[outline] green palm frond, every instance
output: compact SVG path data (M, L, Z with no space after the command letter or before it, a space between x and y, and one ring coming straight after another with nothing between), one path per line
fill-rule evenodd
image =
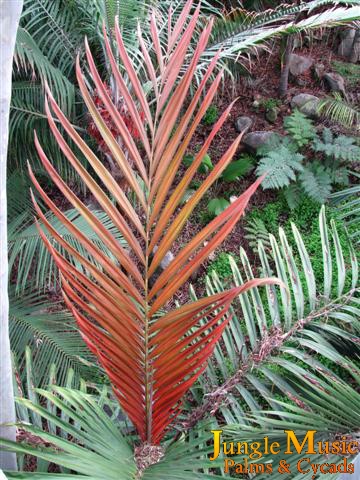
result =
M78 474L6 472L7 478L31 478L35 479L66 478L83 478L87 480L127 480L140 478L135 458L144 465L141 478L148 480L187 480L220 478L218 474L205 474L204 470L216 467L216 463L210 462L208 457L212 450L209 441L211 437L209 429L200 429L187 441L179 440L166 449L165 456L161 446L149 447L149 451L141 455L141 452L133 450L134 445L130 444L131 438L126 439L114 420L104 412L102 403L88 393L53 386L52 391L36 390L36 395L41 396L49 406L45 409L37 402L32 402L23 398L17 398L17 404L52 425L61 429L65 434L64 436L56 435L35 425L17 424L20 428L38 439L37 446L26 443L15 443L3 440L2 447L20 454L30 454L46 462L52 462ZM53 413L57 409L66 415L66 420ZM156 459L161 459L158 463L151 465ZM45 448L44 443L52 445Z
M43 86L46 81L60 102L62 108L70 115L73 113L75 89L74 86L68 79L65 74L60 68L56 67L49 57L44 54L37 42L28 31L21 27L19 27L17 35L15 57L15 64L17 69L26 72L29 78L35 79L38 78Z
M360 112L352 105L342 98L340 94L334 91L333 97L329 97L321 100L318 105L318 111L323 117L335 122L348 128L354 127L356 130L360 130Z
M12 95L9 130L10 135L9 154L9 168L16 169L26 172L26 162L29 160L36 170L43 171L37 155L34 148L34 129L38 132L39 137L44 144L48 145L51 150L53 163L59 170L62 176L70 182L76 182L77 177L75 172L63 161L63 157L59 151L55 142L49 131L45 113L44 100L44 87L39 81L26 81L20 80L13 82L12 89ZM71 103L71 109L75 105L74 101L69 95L68 99Z
M100 21L100 15L99 2L75 0L70 2L63 2L60 0L25 0L21 23L39 50L43 53L50 64L55 65L63 74L66 78L74 72L74 59L78 52L83 40L85 34L89 35L90 40L96 35L98 23ZM17 54L19 47L17 44L16 49Z
M55 463L62 469L72 469L73 474L6 472L8 479L32 478L37 480L44 479L82 478L92 480L126 480L140 478L148 480L185 480L223 478L222 470L224 459L222 453L214 462L208 459L213 452L211 430L218 428L215 420L198 426L187 439L183 438L162 447L147 446L147 450L142 452L131 444L131 437L126 438L111 417L105 413L102 402L87 393L53 386L52 391L36 390L33 402L19 397L16 404L32 419L32 425L21 423L17 426L37 440L36 445L20 442L3 441L3 448L19 455L30 454L45 462ZM266 413L258 411L256 415L247 418L248 424L235 422L222 429L222 440L236 442L264 442L264 437L268 437L270 442L278 442L281 452L286 451L287 446L285 430L294 430L299 439L309 430L317 430L315 441L334 441L344 434L355 438L360 426L360 418L355 408L360 399L357 388L360 384L360 370L353 364L348 364L353 380L351 386L344 381L322 378L313 383L304 378L300 387L297 405L277 401L274 409ZM275 468L282 455L265 454L260 450L263 456L259 462L274 462L273 477L279 480L284 477ZM294 453L285 456L291 472L295 473L299 455ZM328 463L340 464L344 460L343 456L331 454L325 458ZM243 462L247 456L250 464L257 461L244 454L227 457L237 462ZM316 454L312 456L312 463L323 463L321 455ZM306 475L292 476L297 479L311 480L313 472ZM269 477L260 473L254 478L261 480ZM43 429L37 424L41 421L49 427ZM54 434L56 428L63 432L63 436ZM41 396L43 400L41 405L37 399ZM57 410L62 416L53 414ZM45 400L47 408L42 407ZM354 454L348 461L353 460Z
M330 27L342 23L346 23L360 18L360 6L356 5L348 8L342 7L341 4L348 5L346 1L336 2L336 9L332 0L314 0L309 2L302 2L298 5L281 5L273 10L257 13L240 10L233 12L230 21L220 20L215 24L213 42L205 51L203 55L204 61L197 67L201 71L209 60L221 49L220 57L228 71L231 75L233 62L241 62L240 55L279 36L315 29L321 27ZM307 15L305 19L296 22L296 17L300 14ZM320 7L326 8L322 12Z
M10 304L10 335L11 347L22 375L27 374L24 369L26 348L30 347L34 355L33 368L33 378L37 380L34 384L39 386L48 381L51 365L55 363L57 367L56 376L58 384L62 385L66 384L66 371L71 368L74 372L75 376L79 381L80 375L88 374L90 365L96 370L94 359L77 330L75 321L60 303L50 302L45 296L41 296L37 293L24 292L21 297L16 296L14 288L9 288Z
M24 212L14 217L8 226L9 260L9 270L16 269L16 289L19 294L30 286L42 290L49 288L56 289L59 281L57 269L51 257L40 236L39 232L35 223L29 223L29 212ZM110 254L106 248L89 226L87 222L79 215L76 209L71 209L64 213L80 231L89 238L102 250L108 255ZM57 231L78 251L91 260L92 260L80 242L71 234L67 230L55 216L54 214L49 214L48 219ZM93 212L105 227L111 231L116 239L126 247L123 237L119 233L111 221L103 211L94 210Z

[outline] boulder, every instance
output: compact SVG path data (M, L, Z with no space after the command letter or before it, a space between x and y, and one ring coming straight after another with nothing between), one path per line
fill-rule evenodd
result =
M336 92L340 92L346 95L345 86L345 81L343 77L340 74L336 73L325 73L323 77L324 80L328 86L330 90Z
M269 131L255 131L249 133L244 136L242 140L242 144L249 150L255 153L257 149L262 146L269 141L269 139L276 133Z
M318 117L317 109L320 99L313 95L305 93L301 93L293 97L291 101L291 107L300 110L304 114L309 117L314 118Z
M337 54L348 58L349 58L351 54L353 44L355 36L356 30L352 28L351 29L347 29L343 32L342 33L342 40L339 45Z
M246 130L250 129L253 124L253 120L250 117L246 116L241 116L237 118L235 122L235 127L236 131L240 133Z
M349 57L349 61L353 63L357 63L360 62L360 35L359 30L358 30L355 36L354 42L353 44L352 51Z
M310 69L314 62L312 58L298 55L294 53L290 55L290 61L289 65L290 73L295 77L301 75Z
M360 62L360 37L359 30L352 28L348 28L342 32L342 39L340 43L337 51L338 55L345 57L349 61L355 63Z

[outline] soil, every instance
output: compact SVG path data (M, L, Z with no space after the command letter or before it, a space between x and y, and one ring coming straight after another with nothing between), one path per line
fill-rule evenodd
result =
M234 125L237 118L241 116L248 116L252 118L253 124L250 131L262 130L273 131L284 134L283 125L283 118L291 113L290 101L292 97L300 93L307 93L320 97L324 97L329 93L323 83L315 79L311 69L297 78L289 77L289 87L286 97L280 100L279 113L276 123L271 123L265 119L265 108L254 109L253 104L254 100L278 99L278 89L280 74L280 53L278 48L274 48L270 55L263 52L258 59L253 61L249 70L249 76L240 78L235 85L229 80L225 82L215 101L220 114L234 98L239 98L208 152L214 165L236 138L238 134ZM218 255L221 251L238 255L240 246L244 248L255 267L257 262L245 236L244 226L246 222L243 217L221 246L217 249L214 256ZM293 50L297 54L310 57L314 60L314 64L321 63L325 68L325 72L333 71L331 63L335 60L345 61L345 59L335 54L331 45L316 43L309 47ZM205 209L209 198L220 197L230 188L234 195L239 195L256 179L254 172L245 178L232 183L219 182L213 186L205 200L198 206L197 210ZM274 201L277 197L276 192L259 188L252 198L247 213L254 208L261 208ZM198 232L203 227L197 221L194 214L180 235L177 244L182 245ZM191 153L198 151L211 131L212 126L202 126L194 136L189 149ZM184 302L188 299L187 284L176 296L178 301ZM201 283L195 282L195 290L200 296L204 288ZM209 261L204 263L198 273L199 279L205 272ZM356 88L348 86L349 96L358 95ZM235 160L244 152L244 148L241 144L234 157ZM345 128L333 126L339 132L350 134ZM318 127L324 126L319 123Z

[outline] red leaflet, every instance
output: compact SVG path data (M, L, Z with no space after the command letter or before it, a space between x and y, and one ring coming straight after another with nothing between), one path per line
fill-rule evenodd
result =
M189 303L171 311L163 311L164 307L191 274L228 235L244 212L261 179L248 188L239 198L184 246L169 266L155 280L153 277L164 256L178 238L188 218L203 196L231 161L241 139L241 134L232 144L187 204L177 211L179 204L201 161L230 112L231 104L224 112L205 141L201 150L178 184L174 184L184 154L221 81L221 71L209 85L219 56L214 58L196 90L194 80L197 64L206 46L211 30L211 20L200 35L194 52L189 55L190 40L196 30L199 9L195 9L193 17L187 20L193 7L192 0L188 0L183 12L173 26L171 14L165 28L168 33L166 46L160 39L154 15L151 19L150 30L153 48L148 51L138 29L139 40L144 59L144 70L137 72L126 49L119 27L114 28L119 54L114 54L105 32L105 46L112 77L106 83L101 79L87 43L85 47L88 68L81 69L79 59L76 68L79 87L92 119L87 129L102 151L111 155L115 165L121 170L135 196L132 202L99 158L85 142L64 115L49 91L46 111L51 131L64 156L84 182L98 204L127 242L127 248L122 247L111 233L60 177L37 140L36 145L41 160L53 182L94 231L106 249L88 239L59 209L44 191L30 170L32 180L45 205L78 241L83 248L79 252L57 230L33 198L39 221L40 234L60 271L64 298L76 320L84 340L109 376L116 396L135 427L142 441L157 445L181 410L182 398L206 368L208 360L231 318L229 311L232 300L250 288L280 282L274 279L254 279L241 286ZM71 149L68 136L92 167L87 170ZM191 88L195 91L190 102L185 104ZM108 87L113 84L117 95ZM81 71L91 72L88 78Z

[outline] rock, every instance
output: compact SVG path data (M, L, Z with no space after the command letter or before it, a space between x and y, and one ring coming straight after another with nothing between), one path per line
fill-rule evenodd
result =
M296 84L301 87L307 86L306 85L307 83L305 79L300 77L297 77L296 80Z
M275 123L278 117L279 111L280 110L276 107L273 107L266 111L265 118L271 123Z
M321 63L316 63L313 67L314 78L319 81L321 81L323 78L325 71L325 65Z
M347 28L341 32L341 35L342 39L338 47L337 54L349 58L351 54L353 43L355 38L356 30L357 29L351 28Z
M356 33L352 49L352 51L349 57L349 61L353 63L357 63L360 62L360 28Z
M343 33L343 38L338 48L338 55L340 55L346 57L350 57L356 31L355 29L346 29Z
M340 43L337 51L338 55L344 56L347 60L353 63L356 63L360 61L360 37L359 30L354 28L350 28L343 31L342 40Z
M276 133L269 131L255 131L247 134L243 137L242 142L245 147L251 151L255 151L269 141L269 139Z
M290 57L290 72L293 76L297 77L297 76L301 75L310 69L313 64L313 59L295 54L294 52Z
M345 88L345 81L343 77L340 74L336 73L325 73L323 77L324 80L327 84L331 91L338 92L340 92L346 95Z
M293 97L291 101L291 107L299 109L303 113L308 116L312 118L318 117L317 109L320 99L313 95L305 93L301 93Z
M235 127L236 131L240 133L251 128L253 121L250 117L245 116L241 116L237 118L235 122Z

